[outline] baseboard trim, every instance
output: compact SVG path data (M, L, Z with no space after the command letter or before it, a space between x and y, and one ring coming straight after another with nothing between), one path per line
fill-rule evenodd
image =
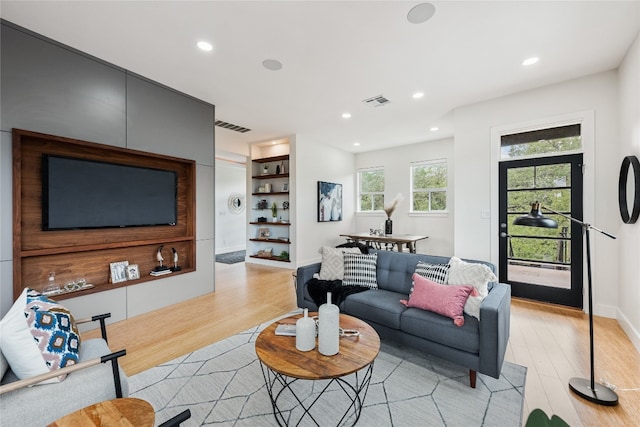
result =
M636 330L629 320L624 314L623 312L618 309L616 318L619 324L630 340L638 352L640 353L640 331Z

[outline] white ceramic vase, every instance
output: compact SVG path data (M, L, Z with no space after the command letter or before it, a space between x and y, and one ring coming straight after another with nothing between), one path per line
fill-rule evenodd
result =
M327 292L327 302L319 307L318 334L318 350L322 355L331 356L337 354L339 351L339 308L335 305L331 303L331 293Z
M304 317L298 319L296 323L296 349L300 351L309 351L315 349L316 324L314 320L308 317L308 309L304 308Z

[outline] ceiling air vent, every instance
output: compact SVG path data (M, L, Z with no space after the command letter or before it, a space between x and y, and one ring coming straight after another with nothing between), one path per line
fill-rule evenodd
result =
M371 106L376 107L382 106L387 104L391 101L382 95L379 95L363 100L364 103Z
M220 120L216 120L215 122L215 126L216 126L234 131L242 133L245 133L251 131L251 129L236 125L226 122Z

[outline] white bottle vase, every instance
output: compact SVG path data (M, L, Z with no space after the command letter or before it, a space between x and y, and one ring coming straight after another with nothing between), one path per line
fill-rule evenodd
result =
M315 348L316 325L314 320L308 317L308 309L304 308L304 317L298 319L296 323L296 349L304 352L312 350Z
M339 351L339 308L335 305L331 303L331 293L327 292L327 304L322 304L319 308L318 335L318 351L325 356L331 356L337 354Z

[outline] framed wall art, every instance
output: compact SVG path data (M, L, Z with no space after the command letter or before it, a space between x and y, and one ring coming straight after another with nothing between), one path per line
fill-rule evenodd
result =
M318 181L318 189L317 198L318 202L317 213L317 222L342 221L342 184Z

